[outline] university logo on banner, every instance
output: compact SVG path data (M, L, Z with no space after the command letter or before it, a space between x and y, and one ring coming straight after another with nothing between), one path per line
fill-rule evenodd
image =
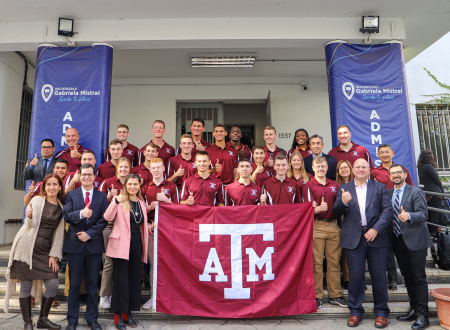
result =
M42 96L45 102L48 102L50 99L53 93L53 86L49 84L46 84L42 87L41 92Z
M354 85L350 82L345 82L342 86L342 90L347 99L349 100L353 97L355 90L355 89Z
M312 255L312 241L313 211L310 203L289 205L261 206L212 207L162 204L158 208L157 223L154 284L155 289L154 305L156 311L170 314L228 318L261 317L303 314L317 311L315 297Z

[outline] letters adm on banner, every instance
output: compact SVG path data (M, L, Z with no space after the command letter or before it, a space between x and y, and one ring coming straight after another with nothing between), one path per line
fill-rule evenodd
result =
M224 288L224 299L250 299L250 288L243 288L242 253L242 235L263 235L263 241L274 241L274 228L273 223L261 223L257 224L199 224L199 242L210 242L211 235L231 235L231 269L231 280L232 288ZM259 276L256 272L256 266L261 272L265 264L266 272L263 276L263 281L274 280L275 276L272 271L272 256L274 252L274 247L267 247L260 258L253 248L246 248L246 252L249 256L249 273L246 277L247 282L254 282L259 281ZM215 248L211 248L206 261L203 274L199 275L199 281L206 282L211 281L211 273L216 273L215 282L228 282L228 276L224 272Z

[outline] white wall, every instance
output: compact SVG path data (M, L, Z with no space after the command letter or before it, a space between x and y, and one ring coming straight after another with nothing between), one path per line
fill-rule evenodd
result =
M443 93L450 93L449 90L441 87L428 75L424 68L431 72L439 81L450 85L450 80L449 76L450 68L450 33L448 33L417 56L406 64L406 70L410 107L413 129L416 159L420 153L420 145L415 104L431 100L431 98L422 96Z
M113 85L112 90L110 132L110 139L115 138L115 130L118 124L125 123L130 126L130 143L140 147L152 139L151 125L156 118L165 121L167 131L165 137L166 142L172 145L175 143L176 127L176 106L177 100L230 100L265 99L270 89L271 96L272 123L279 133L294 133L297 128L306 128L310 135L317 133L324 137L326 152L331 148L331 132L327 86L326 78L318 78L302 78L303 81L308 81L309 92L303 94L300 89L300 84L234 84L212 85ZM287 150L291 147L292 137L288 139L278 139L276 144Z
M3 244L4 230L4 221L10 219L21 219L23 212L23 203L24 191L14 190L14 182L18 135L22 90L25 65L23 60L14 52L9 52L5 53L0 53L0 142L0 153L2 156L2 169L0 177L0 211L0 244ZM11 243L20 227L20 225L12 225L8 224L6 227L5 244ZM28 75L30 87L34 88L34 69L29 65Z

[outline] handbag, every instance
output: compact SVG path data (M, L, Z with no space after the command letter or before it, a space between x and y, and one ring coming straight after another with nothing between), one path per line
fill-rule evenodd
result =
M450 225L450 214L443 213L439 212L439 216L438 221L439 219L439 224L443 226L447 226ZM448 198L442 198L441 201L441 209L443 210L450 211L450 207Z
M436 232L433 239L433 247L431 247L431 253L434 260L435 264L437 264L440 269L446 270L450 270L450 236L447 230L444 234L444 232Z

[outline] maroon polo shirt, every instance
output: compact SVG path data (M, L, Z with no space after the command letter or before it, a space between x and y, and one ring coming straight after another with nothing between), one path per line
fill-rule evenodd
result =
M77 172L71 172L67 174L63 181L64 186L66 189L68 185L75 174ZM95 189L100 190L100 187L103 181L102 178L97 175L96 174L93 185ZM76 183L75 184L73 188L73 189L77 189L81 187L82 185L80 181Z
M116 167L111 161L107 161L109 162L104 163L97 168L97 176L99 176L104 180L108 179L116 175Z
M174 183L164 180L161 184L157 186L152 180L147 185L143 186L141 191L145 201L149 206L153 201L157 201L157 193L163 192L173 203L179 203L179 195L177 187ZM153 223L155 213L154 209L148 213L148 221Z
M275 161L276 156L280 154L281 152L279 148L277 147L272 153L266 146L264 147L265 153L265 157L263 161L264 163L269 160L272 155L272 159ZM268 168L270 171L272 176L276 176L276 172L273 167L268 167ZM285 156L287 156L286 153Z
M192 176L188 178L184 181L181 196L181 200L187 200L191 192L194 197L194 205L215 206L219 203L224 203L224 194L223 185L221 181L217 178L211 175L204 179L196 173Z
M262 173L259 173L257 174L255 183L261 187L263 186L264 182L268 179L272 177L272 173L268 167L264 167L264 169ZM253 169L252 173L256 170L257 166L255 163L252 163L252 169Z
M135 146L129 143L127 143L127 147L123 148L123 152L122 156L127 158L130 160L133 167L139 165L139 149ZM105 163L111 159L110 150L109 146L105 153Z
M299 151L302 156L303 159L313 154L312 150L310 148L309 144L305 150L304 150L297 146L296 148L291 149L288 153L288 157L289 159L293 152L298 151Z
M35 187L33 192L31 196L32 198L39 195L40 193L40 187L41 187L43 182L37 182L39 183L35 184Z
M297 185L298 185L300 190L299 191L301 195L302 200L306 200L305 199L303 195L303 186L307 183L302 179L297 180L293 175L291 178L291 179L295 181L296 181ZM314 178L310 173L306 173L308 177L308 182L312 180Z
M217 144L214 144L205 151L209 154L212 166L216 164L218 158L220 164L222 165L222 172L212 174L219 179L225 184L233 183L234 177L234 169L237 168L238 162L238 151L233 147L227 147L226 145L224 149L220 148Z
M391 181L389 173L389 169L384 168L382 165L379 166L371 170L371 179L384 184L386 185L387 190L394 188L394 183ZM407 184L414 186L414 184L412 181L409 171L405 167L407 175L406 181Z
M134 174L140 175L140 176L144 181L143 186L147 184L152 181L152 175L149 169L142 163L142 164L135 167L131 170L131 173Z
M72 158L70 154L71 149L67 148L55 154L54 158L59 159L65 159L69 164L69 172L75 172L75 171L80 169L81 165L80 159ZM90 151L92 150L82 147L82 145L78 145L78 151L81 155L84 151Z
M208 142L202 138L201 141L201 143L205 149L205 150L211 146L212 144ZM195 146L193 148L191 153L193 158L195 159L195 156L197 152L196 147L197 144L194 141ZM179 145L176 153L177 155L181 153L182 152L180 147Z
M336 218L336 217L332 211L333 206L336 200L337 195L339 187L339 184L327 178L325 185L318 182L315 177L302 187L303 192L303 197L305 202L311 202L315 200L318 207L322 202L322 197L328 205L328 211L315 214L315 218L327 219Z
M263 191L267 192L267 205L286 204L301 203L301 194L300 189L295 180L293 180L290 178L286 177L283 183L274 176L264 182Z
M180 167L181 165L184 170L185 168L185 173L183 177L178 177L176 183L178 189L182 189L183 184L184 180L198 172L195 164L195 160L193 156L188 160L184 159L181 154L177 154L179 155L173 157L169 159L167 172L169 178L173 176Z
M358 159L362 158L366 160L369 164L371 169L375 168L374 167L372 160L368 151L365 147L359 145L353 142L352 141L353 145L352 148L347 152L341 149L340 145L339 145L331 150L327 155L332 156L336 158L338 162L342 160L348 160L351 164L353 167L353 163Z
M230 148L234 148L238 153L238 160L239 158L239 151L242 150L246 151L247 153L246 159L247 158L251 160L249 161L253 161L253 156L250 148L245 145L241 143L239 148L235 148L234 145L233 147L230 141L226 143L226 146Z
M246 185L238 181L235 181L225 187L225 206L252 205L257 205L259 202L262 188L256 184L250 181L249 185Z
M164 141L163 147L159 148L157 157L162 159L165 167L167 168L167 164L169 159L175 155L175 149ZM153 140L152 140L139 150L140 158L140 164L142 164L145 162L145 158L144 154L145 148L149 143L153 143Z
M115 176L108 179L104 180L100 186L100 188L99 190L108 195L113 185L115 190L116 188L118 192L118 195L123 188L123 185L117 176ZM112 198L111 202L113 200Z

